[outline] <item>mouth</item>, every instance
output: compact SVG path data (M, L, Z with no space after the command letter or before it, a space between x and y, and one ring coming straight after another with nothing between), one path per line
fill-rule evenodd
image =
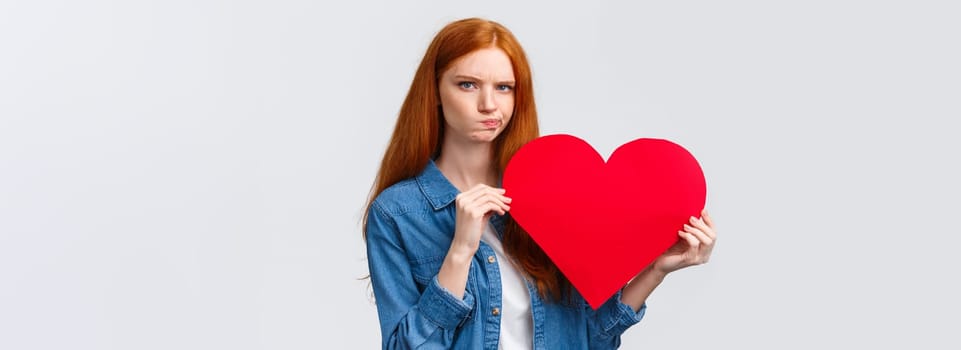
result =
M501 119L497 119L491 118L493 119L485 119L482 123L483 126L491 129L499 127L501 124Z

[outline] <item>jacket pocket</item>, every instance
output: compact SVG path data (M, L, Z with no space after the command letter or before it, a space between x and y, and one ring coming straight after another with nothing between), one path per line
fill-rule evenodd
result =
M421 289L431 282L431 281L438 273L446 256L436 256L434 257L422 258L411 262L412 270L412 274L415 281Z

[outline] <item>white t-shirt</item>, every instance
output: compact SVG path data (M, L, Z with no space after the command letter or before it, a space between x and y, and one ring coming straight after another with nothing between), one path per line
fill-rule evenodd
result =
M533 328L532 324L531 299L523 277L506 256L501 242L489 222L480 239L494 249L497 260L501 277L502 291L502 303L500 315L500 333L499 350L531 349Z

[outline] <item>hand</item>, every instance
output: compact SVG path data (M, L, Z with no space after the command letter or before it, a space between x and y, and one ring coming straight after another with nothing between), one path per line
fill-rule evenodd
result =
M467 191L459 194L456 198L456 223L454 239L452 243L452 249L459 249L472 256L479 246L479 241L491 214L496 213L503 215L510 210L509 204L512 200L504 195L505 190L488 186L483 184L478 184Z
M685 224L682 231L678 231L679 240L653 262L652 267L662 274L666 274L683 268L708 262L716 240L716 235L713 221L706 211L702 209L701 218L691 217L689 224Z
M636 313L642 306L648 297L661 282L668 273L690 266L706 263L709 259L716 240L714 224L706 210L702 210L700 218L690 217L690 224L684 224L684 230L678 232L679 240L671 247L643 270L625 286L620 301L630 306Z
M455 198L456 212L456 219L454 237L450 248L437 276L438 282L447 290L459 299L463 297L466 286L471 260L478 248L480 239L491 214L495 212L504 215L509 209L510 198L504 196L505 190L491 187L483 184L479 184L460 194Z

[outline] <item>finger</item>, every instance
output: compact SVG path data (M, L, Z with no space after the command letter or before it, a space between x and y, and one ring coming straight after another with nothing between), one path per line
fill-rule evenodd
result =
M714 245L713 243L709 245L704 245L700 247L700 248L696 254L696 264L703 264L708 262L710 258Z
M471 189L471 192L479 196L492 195L505 198L504 193L507 191L503 189L491 187L483 184L479 184Z
M495 197L499 199L500 201L508 203L511 202L511 198L507 197L505 194L505 190L503 189L489 187L483 191L486 195L490 195Z
M509 208L502 207L502 206L497 203L493 202L489 202L485 204L484 208L487 209L484 211L488 214L492 212L496 212L500 215L504 215Z
M502 209L494 203L486 202L487 203L482 203L471 206L465 209L465 212L469 214L470 217L477 219L485 219L493 212L501 212Z
M679 231L679 235L684 239L685 239L689 246L688 251L694 250L695 252L699 248L700 242L694 235L689 232L683 231Z
M497 197L500 202L503 203L508 204L512 203L512 198L502 195L498 195Z
M475 186L470 190L459 195L457 200L459 207L463 210L469 210L470 208L490 202L495 202L500 208L501 215L509 209L508 203L512 200L503 195L504 190L502 189L495 188L482 184L480 184Z
M702 248L698 253L699 260L701 264L706 263L710 260L710 257L713 249L713 245Z
M464 208L468 206L468 204L472 203L477 195L476 191L472 189L467 191L459 193L455 198L455 202L456 202L459 208Z
M480 183L475 185L468 189L465 193L474 193L485 192L489 190L495 190L495 191L499 190L483 183Z
M476 198L472 199L476 202L485 202L493 200L498 202L509 203L511 199L495 191L490 190L484 191L479 193Z
M684 227L685 231L694 235L700 242L703 245L709 246L712 245L714 240L708 236L705 232L695 227L685 224Z
M685 253L685 260L689 263L685 266L698 265L708 262L711 250L711 246L709 245L705 246L697 242L701 242L696 238L694 233L683 231L681 231L684 235L690 247Z
M469 198L462 202L460 210L467 214L474 219L482 219L487 217L491 211L495 211L499 212L503 210L496 202L492 202L489 198L482 196L477 198Z
M702 219L708 226L712 228L712 231L715 227L715 225L712 218L711 217L708 213L706 209L703 209L701 213Z
M704 222L702 218L698 218L690 217L690 225L694 226L694 227L699 229L703 232L709 237L713 240L717 238L712 228Z
M496 206L501 210L506 212L510 209L509 204L504 202L498 197L489 195L484 197L483 198L485 204L492 204ZM503 213L500 214L503 215Z
M511 199L506 197L500 196L498 196L498 204L502 206L502 207L505 211L509 211L510 209L510 205Z
M461 203L466 207L474 204L481 200L488 192L489 186L481 184L473 187L469 190L461 194L462 198Z

